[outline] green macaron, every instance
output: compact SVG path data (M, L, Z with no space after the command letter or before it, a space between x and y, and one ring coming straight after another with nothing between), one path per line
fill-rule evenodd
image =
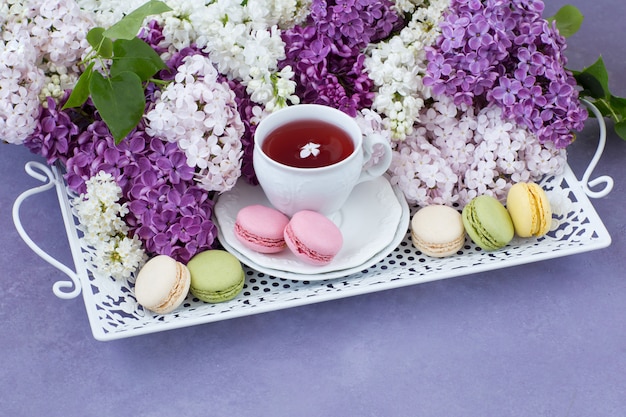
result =
M496 250L503 247L511 241L514 235L514 227L510 215L504 206L494 197L487 195L482 195L471 200L464 208L462 212L462 218L465 229L474 243L480 247L488 251Z
M243 288L245 275L241 264L235 256L223 250L207 250L197 254L188 262L187 266L191 275L190 291L199 300L211 303L217 303L231 300L236 297Z

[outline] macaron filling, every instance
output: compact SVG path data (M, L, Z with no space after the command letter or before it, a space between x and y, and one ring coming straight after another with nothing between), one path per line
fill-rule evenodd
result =
M415 246L427 255L432 256L437 256L443 254L448 254L452 252L455 252L460 249L465 241L465 236L463 235L456 239L456 240L444 243L436 244L426 241L418 236L414 233L412 233L412 240Z
M235 298L244 287L244 280L242 279L241 281L234 285L230 287L223 290L204 290L197 288L191 287L191 293L199 299L206 302L213 303L217 303Z
M162 304L152 308L151 309L156 312L168 312L180 304L182 298L186 295L189 288L189 277L185 277L186 267L178 261L176 267L176 283L172 290Z
M547 232L546 227L547 220L545 215L546 211L545 207L543 207L543 199L539 194L541 190L531 186L527 188L534 204L532 207L536 210L532 217L533 220L531 228L531 233L533 236L537 236L545 234Z
M275 249L276 250L285 248L286 244L283 237L278 238L274 238L264 237L250 233L249 231L244 228L237 222L234 227L234 231L237 237L244 240L248 242L252 242L265 248Z
M486 249L499 249L501 245L493 238L485 228L481 226L480 221L477 219L475 211L470 209L467 217L468 221L471 226L466 232L471 236L472 240L482 242Z
M304 256L309 259L313 260L320 264L325 263L330 263L334 257L334 254L323 254L319 252L313 250L306 246L296 235L293 230L290 223L285 230L285 235L287 243L291 250L299 254Z
M484 227L482 227L481 223L477 217L476 212L473 207L469 207L467 213L466 218L468 222L471 227L467 228L467 231L470 236L475 242L478 241L482 242L486 249L491 250L498 249L504 245L500 243L492 236L489 233Z

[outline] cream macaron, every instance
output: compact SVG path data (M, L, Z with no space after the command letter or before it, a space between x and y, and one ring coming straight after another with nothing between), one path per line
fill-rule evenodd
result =
M452 255L461 249L465 241L465 232L461 215L458 211L451 207L443 205L431 205L422 208L415 213L411 221L411 236L414 246L426 255L434 257L444 257Z
M189 270L185 265L166 255L158 255L149 260L141 269L136 277L134 291L138 303L144 307L156 313L163 314L169 313L182 304L189 291L191 279Z

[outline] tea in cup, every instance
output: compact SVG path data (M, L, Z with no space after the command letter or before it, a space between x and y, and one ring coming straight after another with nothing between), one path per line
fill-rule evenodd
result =
M255 130L255 145L253 157L253 164L258 181L270 203L289 217L301 210L311 210L329 215L339 210L346 201L356 184L379 177L385 173L391 162L391 146L385 138L364 138L358 125L354 119L341 111L332 107L313 104L301 104L284 108L264 117ZM374 162L370 160L377 147L382 150L382 156Z

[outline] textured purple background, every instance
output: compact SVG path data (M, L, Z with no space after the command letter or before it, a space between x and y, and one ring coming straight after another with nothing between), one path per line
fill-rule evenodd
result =
M36 256L19 238L11 221L11 207L17 195L39 183L24 173L24 162L37 159L22 147L1 144L0 161L0 218L2 255L0 281L0 416L168 416L175 415L284 416L541 416L626 416L626 268L624 166L626 159L626 143L612 134L595 175L609 174L617 181L611 195L593 202L614 240L608 249L538 263L226 321L109 342L98 342L92 338L82 298L61 301L52 294L51 285L65 276ZM626 97L626 47L624 25L626 3L622 0L569 0L587 16L582 30L569 41L570 68L582 69L602 54L609 70L613 92ZM57 258L69 264L71 260L54 191L29 199L22 216L31 218L28 229L35 241ZM594 151L597 128L591 120L570 151L570 165L580 177ZM552 15L567 0L547 0L546 15Z

